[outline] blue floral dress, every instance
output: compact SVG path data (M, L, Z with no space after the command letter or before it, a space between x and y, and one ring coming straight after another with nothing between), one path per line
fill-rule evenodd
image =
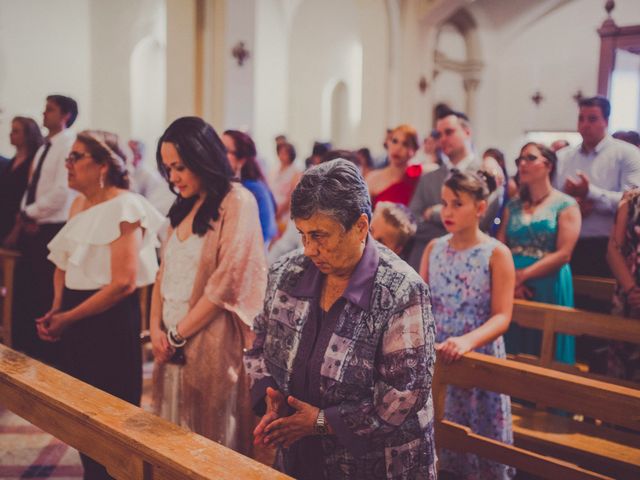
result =
M640 285L640 189L635 189L625 195L628 199L628 212L626 220L625 238L621 252L626 261L626 267L634 278L636 285ZM636 382L640 382L640 345L624 342L613 341L608 343L607 364L607 375ZM640 309L634 308L628 303L622 286L618 283L613 300L613 314L635 319L640 319Z
M513 199L508 203L509 217L506 229L507 244L512 252L516 269L523 269L540 260L543 256L556 250L558 230L558 217L563 210L576 204L575 199L561 192L555 191L552 198L545 204L536 209L532 214L525 214L521 199ZM569 264L565 264L555 272L547 276L529 280L524 284L533 291L533 301L570 307L574 307L574 296L571 270ZM540 355L542 331L522 328L512 322L505 338L508 353L522 353ZM575 337L557 333L556 338L555 359L567 363L575 364Z
M490 260L493 250L501 243L491 238L471 248L458 251L450 246L451 233L436 240L429 258L429 284L432 295L432 309L436 325L436 342L442 342L451 336L460 336L478 328L491 317L491 283ZM509 396L477 389L465 389L448 386L445 405L445 419L470 427L476 433L509 444L513 444L511 409ZM511 467L480 458L472 454L464 454L442 449L439 454L439 469L455 473L466 479L509 479L515 475L515 470ZM501 358L506 356L503 338L499 337L492 342L476 349L476 352Z

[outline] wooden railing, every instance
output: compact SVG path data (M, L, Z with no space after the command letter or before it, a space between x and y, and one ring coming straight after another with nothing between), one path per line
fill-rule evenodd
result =
M470 352L460 360L447 365L438 358L433 384L436 427L436 447L472 453L481 457L516 467L520 471L551 479L640 479L640 391L540 367ZM604 426L591 425L564 417L534 410L531 417L523 418L519 413L514 416L513 430L517 445L508 445L473 432L467 427L444 419L445 394L448 384L464 388L476 388L506 394L513 397L602 420L605 424L618 426L637 433L629 433Z
M565 364L554 360L555 335L559 333L571 335L586 335L606 340L623 341L640 345L640 322L634 319L585 311L572 308L522 300L515 300L512 322L524 327L543 331L540 356L524 355L516 355L514 359L544 367L590 377L595 379L637 388L639 384L587 372L572 365Z
M103 464L116 479L146 480L209 479L233 480L242 479L289 479L285 475L196 434L173 424L0 344L0 404L44 430Z
M611 302L615 289L616 283L614 279L610 278L574 275L573 280L574 294L577 296L586 296L602 302Z
M15 251L0 248L0 301L1 307L0 316L0 343L11 347L12 337L13 295L15 268L19 257L19 253Z

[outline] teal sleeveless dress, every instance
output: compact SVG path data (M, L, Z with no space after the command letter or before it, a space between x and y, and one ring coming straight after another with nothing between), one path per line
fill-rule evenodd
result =
M506 229L506 239L513 256L515 269L523 269L533 264L549 253L555 251L558 232L558 217L564 209L577 204L574 198L560 192L554 191L552 200L541 206L532 214L525 214L523 210L523 202L517 198L510 200L507 206L509 210L509 217ZM571 270L569 264L565 264L550 275L529 280L524 284L535 293L530 300L569 307L574 307L574 296ZM542 335L542 331L522 328L513 322L505 336L507 352L513 354L521 353L539 355ZM555 360L571 364L575 363L575 337L557 333L555 341Z

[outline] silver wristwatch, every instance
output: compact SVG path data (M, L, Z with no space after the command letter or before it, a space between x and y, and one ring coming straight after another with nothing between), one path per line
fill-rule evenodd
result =
M325 418L325 414L324 410L319 410L318 416L317 416L315 424L314 429L316 435L328 435L328 427Z

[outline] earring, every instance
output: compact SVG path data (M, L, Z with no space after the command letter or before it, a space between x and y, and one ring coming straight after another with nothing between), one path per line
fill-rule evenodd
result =
M100 176L99 183L100 189L104 189L105 185L104 184L104 174L101 174Z

